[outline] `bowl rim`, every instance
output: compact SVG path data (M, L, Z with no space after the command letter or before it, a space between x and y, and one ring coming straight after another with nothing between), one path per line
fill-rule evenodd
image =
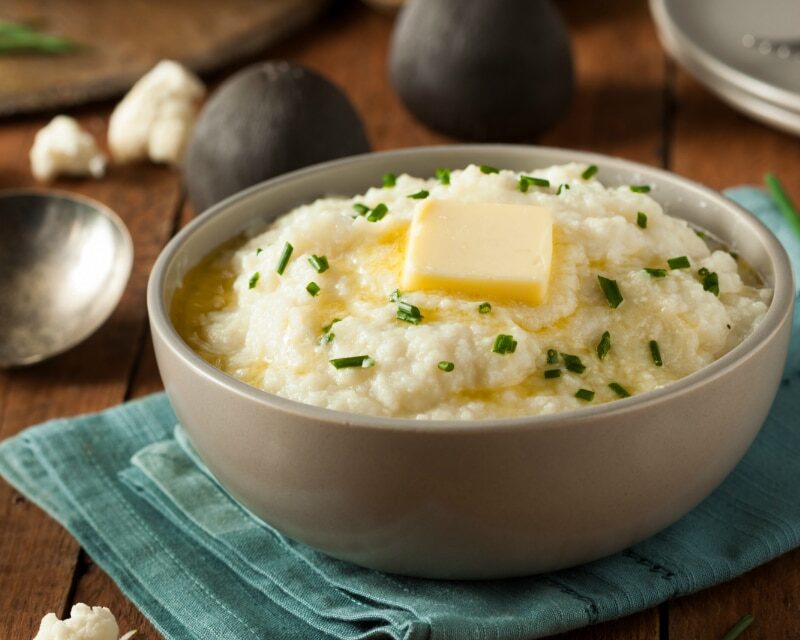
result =
M153 335L157 334L183 364L208 381L229 391L242 398L279 412L343 428L387 431L456 434L510 431L545 430L590 422L598 418L652 409L698 387L708 385L742 364L762 345L774 339L793 313L794 275L790 259L783 245L765 225L751 213L718 192L667 170L599 153L533 145L493 144L456 144L415 147L355 155L310 166L269 179L234 194L207 209L174 236L161 251L150 274L147 290L147 305ZM233 377L205 361L186 344L171 323L164 293L167 271L187 240L208 221L222 215L233 205L263 191L344 165L369 164L377 156L384 158L402 158L451 152L475 157L482 153L536 154L561 158L567 153L574 162L597 165L601 168L636 172L645 180L652 177L678 185L689 194L693 193L744 219L767 250L772 265L773 294L765 315L752 333L723 356L689 375L657 389L610 402L552 414L480 419L430 419L400 418L354 413L321 407L286 398L254 387Z

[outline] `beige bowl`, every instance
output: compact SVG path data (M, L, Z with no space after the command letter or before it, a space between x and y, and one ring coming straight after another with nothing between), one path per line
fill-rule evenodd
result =
M195 448L222 485L254 513L285 534L339 558L379 570L436 578L490 578L523 575L563 568L614 553L653 534L680 518L710 493L739 461L762 425L778 387L789 340L794 287L789 259L778 240L753 216L715 192L667 172L605 156L550 148L484 145L423 148L360 156L319 165L265 182L217 204L178 234L165 248L154 267L148 286L148 308L159 367L168 395ZM671 213L713 233L738 251L774 289L774 298L761 324L743 343L706 368L664 388L616 402L550 416L480 421L419 421L362 416L313 407L263 392L236 380L207 364L182 341L170 322L168 310L173 292L188 270L210 251L258 220L266 223L295 206L329 194L357 194L378 183L385 172L431 175L437 167L462 167L474 161L522 171L572 161L597 164L604 184L651 184L654 197Z

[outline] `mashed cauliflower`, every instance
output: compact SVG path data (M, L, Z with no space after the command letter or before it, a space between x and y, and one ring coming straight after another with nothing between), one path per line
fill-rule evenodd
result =
M261 233L222 247L190 272L173 300L173 321L185 340L203 357L231 375L268 392L313 405L363 414L426 419L478 419L555 413L642 393L679 379L716 360L744 339L764 315L772 292L743 282L735 257L723 250L712 250L686 222L666 215L653 197L625 186L606 189L596 178L583 179L584 166L572 164L525 173L548 180L550 187L533 186L521 192L517 172L484 173L477 165L451 172L449 182L401 175L392 187L374 188L355 198L325 198L287 213ZM400 300L418 308L424 318L417 325L397 319L397 294L409 225L420 200L407 197L424 189L434 199L542 205L551 210L554 222L554 253L547 300L538 306L431 291L400 291ZM598 275L615 280L624 300L613 309L598 282ZM492 350L500 334L511 336L517 345L512 354ZM369 355L363 366L336 368L330 360ZM386 214L374 222L354 209L375 208L385 203ZM275 271L288 242L293 249L282 276ZM321 273L308 261L310 256L326 257L329 267ZM669 269L668 259L686 256L690 267ZM488 313L477 308L486 301L492 306ZM661 366L652 352L656 343Z

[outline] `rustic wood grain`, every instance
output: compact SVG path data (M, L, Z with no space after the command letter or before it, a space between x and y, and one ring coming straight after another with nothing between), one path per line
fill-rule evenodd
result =
M326 4L327 0L228 0L223 3L213 0L126 0L122 3L102 0L5 0L0 9L0 20L37 24L41 22L44 31L66 37L82 46L77 52L62 56L29 55L0 57L0 115L66 107L115 96L127 90L131 84L161 59L174 59L182 62L197 72L207 73L248 57L312 20Z
M741 184L763 185L763 174L770 170L776 173L796 200L800 202L800 139L771 129L735 112L682 71L677 71L671 89L675 98L676 109L671 150L672 170L718 189ZM749 640L800 639L800 551L796 550L733 581L678 600L669 604L669 640L693 640L704 637L718 638L744 614L751 613L757 619L743 637Z
M50 419L104 408L119 403L124 399L134 361L138 356L145 323L144 294L147 275L158 252L172 230L180 195L179 182L175 173L162 167L143 166L124 168L113 168L107 180L97 182L85 180L61 181L52 185L94 197L114 208L127 224L134 240L135 258L130 282L118 307L107 323L85 343L56 358L32 367L0 373L0 390L3 394L0 428L0 439L12 435L28 425ZM4 482L0 483L0 638L28 639L32 636L42 615L48 611L62 612L69 607L69 595L78 561L78 545L68 534L37 508L22 499ZM34 133L45 120L9 121L0 126L0 180L4 186L25 186L31 184L26 156ZM80 121L95 133L103 134L106 110L81 114Z

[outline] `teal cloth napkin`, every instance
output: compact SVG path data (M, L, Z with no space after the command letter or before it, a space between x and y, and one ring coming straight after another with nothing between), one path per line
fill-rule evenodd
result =
M762 432L734 473L707 500L669 529L619 554L572 569L534 577L490 582L449 582L407 578L370 571L331 558L286 538L257 520L231 500L206 471L189 446L164 395L160 394L97 414L52 422L30 429L0 444L0 474L64 526L168 639L327 638L502 639L537 638L646 609L670 598L723 582L800 545L800 314L796 314L792 350L781 388ZM800 254L797 240L763 191L742 187L728 194L760 216L783 240L796 261Z

